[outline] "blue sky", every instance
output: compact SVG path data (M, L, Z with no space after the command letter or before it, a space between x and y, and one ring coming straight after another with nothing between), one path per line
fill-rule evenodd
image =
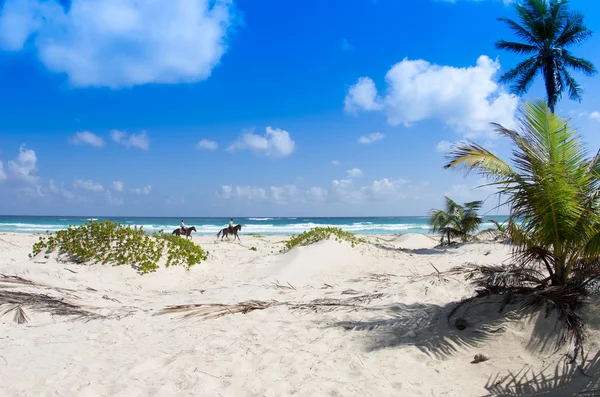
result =
M375 0L231 1L181 0L139 2L131 0L78 0L66 1L0 0L0 212L6 214L160 216L322 216L421 215L441 204L445 193L459 201L489 197L490 190L473 190L480 180L441 169L447 144L467 137L490 146L503 156L510 152L505 142L494 137L487 123L495 121L511 125L519 102L545 95L539 81L524 98L514 97L497 81L502 72L515 65L520 58L494 49L496 39L515 39L497 17L516 17L510 1ZM562 99L556 112L572 119L593 152L600 146L600 77L576 76L586 91L582 103ZM571 0L570 7L585 14L587 27L600 33L600 3L582 0ZM599 33L573 51L600 66L600 37ZM485 208L491 209L496 202L489 199Z

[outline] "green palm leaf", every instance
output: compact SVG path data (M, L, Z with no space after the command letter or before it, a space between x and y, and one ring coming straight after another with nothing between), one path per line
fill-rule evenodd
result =
M470 143L459 145L451 151L445 168L455 168L478 173L492 181L507 200L503 203L511 207L511 219L521 219L520 225L514 222L509 223L508 233L515 246L515 257L525 264L536 263L547 268L553 284L561 284L567 282L574 267L578 261L600 257L600 156L596 156L590 160L578 136L565 119L553 114L543 100L524 104L515 130L507 129L499 125L494 125L499 134L510 139L514 146L511 164L502 160L481 146ZM568 85L570 76L565 74L564 78Z

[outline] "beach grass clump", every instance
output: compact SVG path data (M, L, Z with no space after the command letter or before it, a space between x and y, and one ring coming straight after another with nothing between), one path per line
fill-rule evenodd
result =
M120 265L130 264L144 273L158 270L160 260L166 257L166 267L177 264L181 264L188 270L194 265L207 259L208 253L200 247L187 239L171 235L164 235L162 231L150 235L144 231L142 227L123 225L109 221L97 222L91 221L79 226L69 226L66 230L62 230L42 236L33 246L30 258L37 255L43 251L50 253L58 250L59 254L64 255L71 261L78 263L86 263L91 262Z
M186 270L190 270L191 267L204 261L208 258L208 252L204 250L190 240L188 240L179 236L160 234L156 234L157 237L162 237L167 243L166 252L167 260L165 266L169 267L173 265L182 264Z
M284 242L284 247L280 252L286 252L297 246L307 246L323 240L329 239L333 236L337 242L348 241L353 248L358 244L366 241L362 238L358 238L353 234L336 227L316 227L293 237Z

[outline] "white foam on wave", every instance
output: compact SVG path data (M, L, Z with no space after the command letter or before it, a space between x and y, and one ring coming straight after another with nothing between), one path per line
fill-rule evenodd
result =
M388 234L405 233L410 231L426 233L430 230L430 226L425 224L407 223L389 223L381 224L369 222L358 222L346 224L336 224L305 222L297 223L277 225L271 223L265 224L245 224L242 229L242 233L273 234L298 234L316 227L336 227L354 233ZM0 232L20 232L27 233L63 230L69 227L65 224L50 224L18 223L0 223ZM179 224L158 224L154 223L144 224L127 223L128 226L142 227L144 231L151 232L162 231L169 233L178 228ZM207 224L203 225L188 225L188 227L195 226L198 234L215 234L227 226L223 224Z

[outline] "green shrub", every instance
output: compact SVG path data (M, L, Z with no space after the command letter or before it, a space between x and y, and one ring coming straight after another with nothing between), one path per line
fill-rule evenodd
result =
M350 243L353 247L358 244L366 241L362 238L357 238L354 234L345 231L340 228L332 227L317 227L295 236L293 236L288 240L284 242L284 247L280 252L286 252L297 246L306 246L320 241L329 239L331 236L335 236L335 240L339 242L346 241Z
M145 273L158 270L160 260L166 255L166 266L181 264L188 270L194 265L207 259L208 253L187 239L171 235L165 235L161 232L150 235L145 232L142 227L136 227L126 226L108 221L98 222L91 221L80 226L70 226L66 229L41 237L33 246L30 258L44 250L48 253L58 250L60 254L65 254L72 262L83 263L92 261L105 264L110 263L118 265L130 264Z

